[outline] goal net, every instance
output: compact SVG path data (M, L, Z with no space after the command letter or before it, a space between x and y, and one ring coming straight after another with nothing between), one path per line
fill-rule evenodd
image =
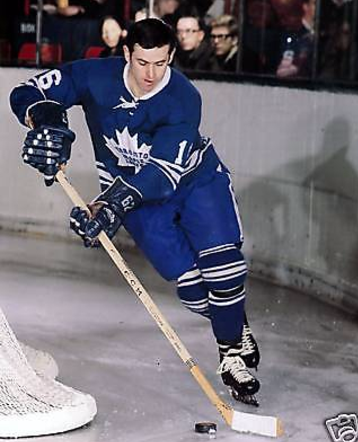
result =
M43 359L46 354L42 352L34 353L29 347L19 343L8 323L4 314L0 308L0 438L13 438L46 435L64 432L78 428L92 421L96 413L96 403L93 397L67 386L53 379L57 374L56 370L57 364L50 373L41 365L35 372L36 358L38 355ZM30 354L29 361L24 353ZM55 361L50 361L51 366Z
M29 365L33 368L35 372L41 376L45 376L54 379L58 376L59 372L58 366L54 358L50 354L46 352L29 346L24 343L19 341L20 347L26 358Z

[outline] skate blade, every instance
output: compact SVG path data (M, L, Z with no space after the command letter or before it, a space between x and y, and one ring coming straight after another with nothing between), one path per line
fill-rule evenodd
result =
M256 406L254 407L259 407L259 403L255 395L242 395L238 393L238 392L231 388L229 388L229 391L231 395L235 400L243 403L247 405Z

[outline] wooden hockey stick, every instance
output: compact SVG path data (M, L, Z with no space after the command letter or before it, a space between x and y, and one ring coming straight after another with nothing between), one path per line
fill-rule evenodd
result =
M154 302L147 291L131 270L112 242L104 232L101 232L98 238L100 242L128 283L169 341L201 387L204 392L219 412L227 424L234 430L240 432L247 432L266 436L275 437L279 436L283 434L283 430L281 421L275 417L259 415L236 411L219 397L211 385L189 353L174 330L167 321ZM71 200L73 204L87 210L87 205L70 183L62 170L56 174L56 178L64 190Z

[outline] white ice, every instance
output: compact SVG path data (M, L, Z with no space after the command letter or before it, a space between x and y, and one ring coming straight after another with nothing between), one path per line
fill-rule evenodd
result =
M103 251L84 250L78 241L49 241L43 238L9 235L0 232L0 304L18 338L32 346L49 352L55 357L60 369L59 381L95 396L99 413L88 427L64 434L23 440L45 442L195 442L210 441L209 436L194 433L194 424L198 421L213 421L218 424L217 441L234 442L264 441L268 438L233 432L223 421L150 316ZM257 409L232 401L215 372L218 364L217 351L208 321L186 310L176 298L174 286L161 280L140 255L127 253L125 257L218 393L237 410L278 416L284 422L285 434L279 441L304 442L326 442L330 440L324 421L343 412L358 413L358 384L357 380L358 356L357 322L352 317L301 293L288 290L251 278L247 286L248 298L247 308L253 329L261 347L262 359L257 375L263 385L258 397L262 405Z

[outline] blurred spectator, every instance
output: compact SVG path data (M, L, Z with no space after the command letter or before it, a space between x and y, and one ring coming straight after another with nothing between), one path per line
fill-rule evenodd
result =
M80 16L93 19L101 19L106 16L112 16L117 19L122 16L123 4L123 0L70 0L66 1L60 0L51 0L46 3L57 3L57 13L65 17L80 17Z
M179 17L190 16L205 17L209 9L216 0L154 0L154 10L152 16L162 19L171 25L175 25ZM134 20L134 22L147 17L147 11L146 6L149 4L144 0L132 0L132 9Z
M86 11L85 7L80 4L83 2L75 2L78 4L70 4L66 6L62 6L57 8L57 13L65 17L71 17L75 16L84 15Z
M43 3L43 12L44 12L50 15L57 14L58 12L58 8L55 0L44 0ZM33 9L37 10L37 5L31 5L31 9Z
M76 60L84 56L87 48L91 46L99 46L101 43L101 39L99 22L103 17L103 12L108 0L73 0L63 1L57 0L57 13L45 16L44 15L43 28L44 33L46 28L51 30L48 37L51 42L60 43L62 47L63 61L69 61ZM46 0L47 4L51 2Z
M180 0L154 0L153 10L150 15L152 17L159 18L174 27L175 27L177 21L179 17L178 9L180 5ZM136 11L134 20L138 21L142 19L147 18L147 13L148 13L147 9L144 7Z
M222 15L211 21L211 35L210 33L211 42L214 52L212 59L211 71L216 71L235 72L237 67L238 45L238 25L235 17L228 15Z
M180 0L155 0L154 3L154 13L160 18L162 18L169 15L173 15L176 11L178 8L180 4Z
M139 9L135 12L134 19L135 22L148 18L148 13L146 8L143 8Z
M105 44L105 49L101 52L100 57L102 58L110 56L123 56L123 41L127 34L127 32L114 17L107 17L102 21L101 32L102 39Z
M282 41L288 33L298 33L302 26L302 0L246 0L246 7L245 26L243 38L243 47L253 52L259 61L257 73L270 74L276 74L278 64L280 63L282 56ZM245 71L245 64L243 61L243 68Z
M288 32L283 34L284 45L283 43L282 57L278 66L276 73L277 76L282 78L287 77L310 77L312 70L312 60L314 45L314 26L316 6L316 0L302 0L302 7L301 28L295 32Z
M301 28L302 24L302 0L270 0L273 10L275 16L277 21L277 26L283 30L288 31L297 32Z
M182 0L154 0L154 13L160 18L168 24L175 28L178 20L182 14L183 11L182 8L183 5Z
M346 20L337 20L337 22L333 22L327 30L327 39L325 44L321 46L319 78L334 80L348 80L350 77L350 50L352 37L351 24Z
M354 78L354 65L352 57L354 29L355 24L354 2L335 2L321 3L320 28L318 78L326 80L348 80ZM357 41L354 46L357 47ZM357 33L355 35L357 39Z
M182 70L210 70L211 66L211 58L213 51L213 49L205 34L205 26L203 20L198 17L190 16L184 16L178 20L176 28L179 45L174 60L174 66Z

